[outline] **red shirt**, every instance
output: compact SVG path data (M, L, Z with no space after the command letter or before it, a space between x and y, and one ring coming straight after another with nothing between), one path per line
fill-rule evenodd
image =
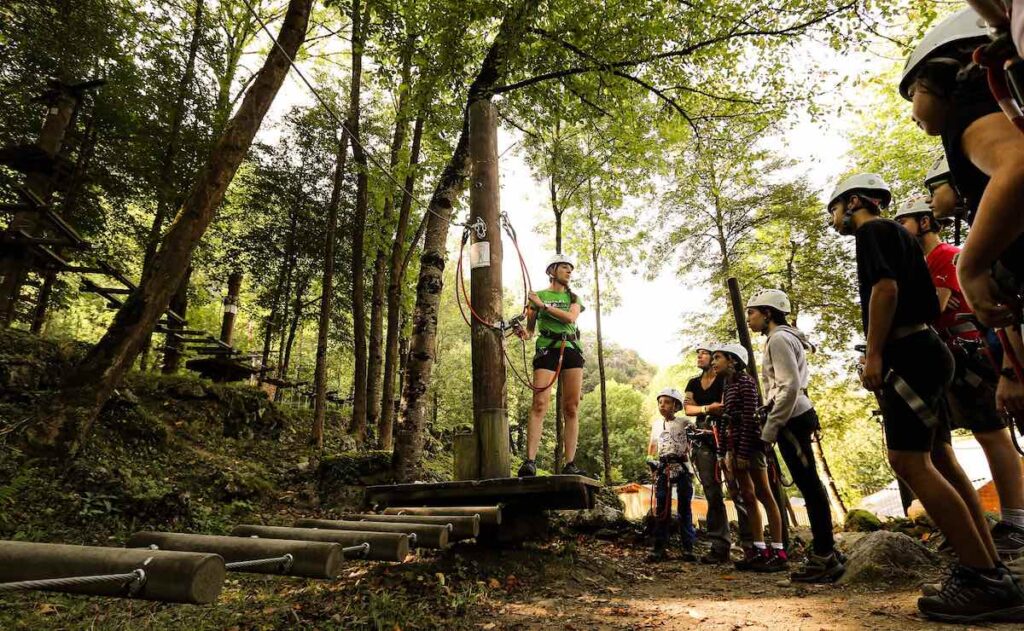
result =
M961 249L946 243L941 243L926 256L927 266L936 288L946 288L952 292L952 296L946 307L934 324L940 334L944 334L946 329L960 325L964 322L956 318L960 314L973 314L962 293L957 276L956 267L956 259ZM980 338L980 332L976 330L956 334L959 338L974 340ZM954 308L954 302L959 304Z

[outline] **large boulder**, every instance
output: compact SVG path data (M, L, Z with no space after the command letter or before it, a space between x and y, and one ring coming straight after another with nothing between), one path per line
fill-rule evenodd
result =
M576 531L591 533L599 531L616 531L630 526L624 512L624 504L611 488L601 487L595 492L595 505L593 509L562 512L566 526Z
M853 543L849 549L845 573L839 583L846 584L863 584L876 585L880 583L895 585L913 585L939 570L941 564L940 557L916 540L901 533L885 531L877 531L865 535Z

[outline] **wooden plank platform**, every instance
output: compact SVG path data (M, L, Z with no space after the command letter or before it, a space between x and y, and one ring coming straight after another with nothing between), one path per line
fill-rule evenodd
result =
M500 505L514 512L535 512L543 510L562 510L589 509L594 507L594 494L601 484L598 480L576 475L555 475L523 478L500 478L496 479L419 484L382 485L366 487L365 502L368 507L386 508L390 506L463 506Z

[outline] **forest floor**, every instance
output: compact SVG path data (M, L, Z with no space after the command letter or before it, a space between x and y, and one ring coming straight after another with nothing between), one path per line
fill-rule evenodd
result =
M731 568L669 562L656 565L645 564L647 548L636 527L627 527L610 540L577 533L562 525L548 541L498 551L467 542L441 552L421 552L401 564L351 562L336 581L319 581L230 573L217 603L205 607L41 593L0 596L0 629L167 629L247 631L253 629L542 629L557 630L614 629L900 629L950 628L924 621L916 612L916 587L875 587L791 586L784 576L736 573ZM82 350L78 346L54 344L11 332L0 332L0 539L119 546L136 530L154 530L225 534L238 523L290 524L298 517L332 518L358 507L365 484L388 482L389 453L355 451L332 419L325 458L310 458L308 410L273 406L257 389L217 386L192 378L132 374L104 411L86 448L74 463L32 460L19 453L14 437L27 410L52 393L52 378ZM431 436L427 454L431 478L440 479L452 469L443 436Z

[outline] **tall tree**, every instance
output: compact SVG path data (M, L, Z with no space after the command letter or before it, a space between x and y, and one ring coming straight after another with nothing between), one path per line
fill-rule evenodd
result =
M351 226L352 243L351 260L354 366L352 419L349 430L360 443L364 439L367 425L367 346L364 278L365 260L364 248L367 214L369 203L369 188L367 160L360 133L362 69L362 58L369 15L369 2L363 10L359 0L353 0L351 13L352 27L352 77L350 89L349 115L347 125L352 142L353 160L356 165L357 185L355 202Z
M290 67L290 62L304 41L312 0L290 0L276 45L272 47L262 68L248 89L240 107L217 140L207 162L137 288L118 311L110 328L97 345L93 347L68 378L60 395L37 416L38 422L28 430L26 438L32 449L74 455L88 436L94 420L136 357L144 340L166 309L171 297L184 275L193 251L214 216L227 188L250 146Z

